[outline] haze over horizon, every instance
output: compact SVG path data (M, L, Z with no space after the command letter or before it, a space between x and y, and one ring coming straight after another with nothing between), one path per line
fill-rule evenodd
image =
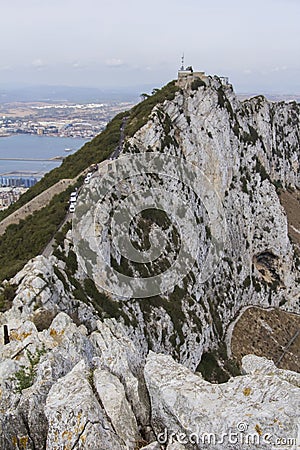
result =
M11 1L4 0L1 6L0 29L0 46L2 57L0 65L0 88L9 85L57 85L91 87L110 89L145 85L160 86L175 78L183 50L185 54L185 64L210 74L228 75L237 92L259 92L300 94L300 63L298 57L300 53L299 24L300 3L296 0L267 0L262 4L257 0L242 3L235 0L222 1L212 0L209 4L201 0L187 0L184 4L178 0L161 2L157 0L143 6L136 0L110 2L106 0L87 0L83 3L78 0L54 0L47 4L41 0Z

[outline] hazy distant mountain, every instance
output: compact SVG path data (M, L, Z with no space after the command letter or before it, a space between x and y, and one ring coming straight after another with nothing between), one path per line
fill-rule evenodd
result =
M300 95L298 94L279 94L281 93L276 94L264 93L264 96L269 100L275 102L285 101L286 102L295 101L299 103L300 103ZM241 100L242 100L254 97L260 94L256 93L240 93L236 96Z
M151 85L143 85L132 87L127 87L111 89L102 89L94 87L49 86L45 85L39 86L13 86L5 85L0 88L0 103L40 101L47 102L57 102L62 101L86 103L87 102L101 102L114 101L118 102L127 101L131 101L136 102L139 98L141 93L146 92L151 93L154 87ZM300 103L300 95L284 94L273 94L263 93L265 97L272 101L290 101L295 100ZM246 98L250 98L258 95L254 93L241 93L236 95L242 100Z
M117 101L136 101L138 98L140 93L145 90L145 86L133 88L127 88L105 89L82 87L56 86L26 86L22 87L10 87L0 88L0 103L4 103L18 101L38 101L55 102L59 101L80 102L94 102Z

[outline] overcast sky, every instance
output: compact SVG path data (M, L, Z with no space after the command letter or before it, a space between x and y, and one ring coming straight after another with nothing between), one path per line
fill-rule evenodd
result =
M186 65L193 65L194 69L203 70L210 74L228 75L237 92L267 92L300 93L300 0L150 0L1 0L0 19L0 87L7 83L20 83L104 87L134 86L145 84L159 86L176 77L181 55L184 50Z

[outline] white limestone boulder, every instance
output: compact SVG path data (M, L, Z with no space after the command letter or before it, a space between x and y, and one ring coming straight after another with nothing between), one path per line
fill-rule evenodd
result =
M270 443L278 439L284 440L288 438L295 439L297 435L297 426L300 420L300 389L282 378L275 373L270 375L262 374L246 375L230 379L227 383L217 385L209 383L176 362L169 356L150 352L145 368L145 378L151 401L152 425L155 431L158 442L170 445L176 441L188 448L196 448L192 445L197 442L198 448L211 448L207 443L207 439L211 439L215 450L230 448L237 450L244 448L243 438L249 438L249 449L270 449ZM236 442L234 447L230 446L235 438Z
M95 388L106 414L109 418L113 428L117 434L125 443L129 449L134 448L137 442L141 440L139 433L136 419L132 411L131 405L126 398L124 387L117 377L105 370L96 369L94 373L94 382Z
M52 387L47 397L45 408L45 413L49 424L46 449L51 450L55 449L62 450L75 448L80 449L126 450L126 446L122 439L118 436L114 429L112 424L108 419L96 398L89 378L91 374L82 360L64 377L58 380Z

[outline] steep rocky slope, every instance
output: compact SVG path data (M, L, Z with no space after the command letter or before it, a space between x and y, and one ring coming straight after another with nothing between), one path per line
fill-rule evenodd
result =
M295 448L299 418L300 386L299 373L276 369L272 362L252 355L243 358L243 375L231 379L228 383L217 385L205 381L200 375L177 363L169 356L150 352L145 361L129 337L125 327L113 319L99 320L90 306L80 305L65 296L63 285L56 277L53 267L57 262L53 256L48 263L44 257L39 257L25 268L15 281L21 281L12 309L2 315L1 320L10 326L10 344L1 345L0 380L1 405L0 446L4 449L106 449L138 449L223 448L242 449L247 439L250 449L263 448L289 441L290 448Z
M10 343L1 346L0 374L1 388L1 449L70 449L207 448L201 443L181 441L176 434L215 433L215 448L243 448L240 441L224 444L218 439L229 430L236 430L244 436L246 429L258 439L247 448L270 448L270 439L296 439L299 418L299 376L295 373L276 369L272 363L253 356L244 358L240 370L227 358L225 341L228 327L243 306L278 307L285 311L299 313L299 258L289 237L287 217L278 197L279 189L299 189L299 104L271 103L261 96L240 103L229 85L224 87L217 77L179 89L149 112L141 106L130 114L125 129L125 139L119 159L100 165L98 174L80 194L73 229L59 239L57 249L49 259L39 256L30 261L10 282L17 290L9 309L0 315L2 338L6 324ZM178 212L177 198L187 206L174 222L160 211L139 212L129 223L129 232L134 250L145 255L151 244L164 235L165 251L149 261L141 263L123 257L113 238L113 224L111 213L126 196L148 191L154 195L159 189L161 205L167 208L175 205ZM194 265L171 285L168 276L162 277L163 288L156 296L141 298L129 295L133 286L141 286L141 278L151 278L170 269L184 245L194 257ZM135 280L125 292L100 290L108 286L107 273L93 254L97 246L105 252L105 266ZM203 277L203 268L212 247L217 257L210 277ZM97 210L94 204L107 178L113 188ZM214 381L224 381L241 370L243 374L217 386L203 379L199 371ZM158 154L164 163L156 173L150 169L156 161L151 152ZM193 190L182 174L187 166L197 175L191 176ZM124 176L124 161L136 170L130 180ZM88 247L91 260L81 260ZM174 160L180 163L174 172Z
M147 123L126 142L123 154L134 166L136 156L160 151L165 162L165 173L145 183L136 177L130 182L122 180L121 194L146 186L154 191L163 187L167 201L171 201L172 192L182 193L183 201L191 206L199 226L201 252L197 256L195 266L173 290L142 301L133 299L118 304L128 323L135 324L134 339L146 354L148 347L147 342L154 351L166 351L193 369L197 367L203 351L222 344L227 326L243 305L278 306L290 311L299 312L299 260L289 239L287 217L280 203L276 189L299 188L299 104L272 104L260 96L241 103L237 99L230 86L224 87L217 79L207 79L207 85L194 89L190 86L178 91L174 99L154 108ZM147 248L149 237L157 224L166 230L167 238L166 246L168 255L164 254L153 264L137 264L122 257L114 249L114 244L109 236L111 224L103 226L99 232L103 245L109 246L110 265L125 275L140 277L158 273L168 268L170 255L178 250L178 238L171 225L162 214L155 216L151 211L149 215L141 215L131 233L137 249ZM211 221L198 197L182 183L178 188L178 180L168 179L169 158L184 156L186 161L195 165L207 176L215 193L215 199L222 204L225 215L224 228L218 227L212 237ZM213 239L223 241L224 248L216 270L204 283L199 278L205 257ZM198 242L194 243L189 234L183 235L179 237L188 244L191 252L197 251ZM111 211L116 200L111 194L104 206ZM88 210L84 216L83 227L88 228ZM217 213L218 206L211 205L211 214ZM92 248L94 243L87 236L86 243ZM117 164L115 172L121 171L122 166ZM82 204L88 202L84 196ZM94 188L99 183L96 178Z

